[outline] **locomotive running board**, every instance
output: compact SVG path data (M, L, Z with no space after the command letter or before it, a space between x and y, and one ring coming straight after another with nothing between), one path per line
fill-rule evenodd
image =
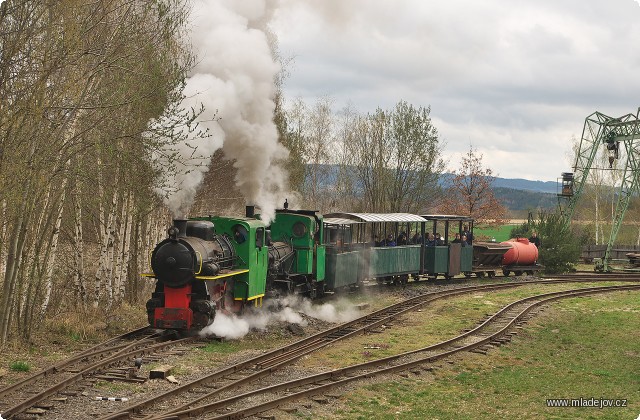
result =
M222 274L215 276L198 276L200 275L195 276L194 275L195 279L206 281L215 280L219 279L233 276L249 272L249 269L240 269L236 270L230 270ZM154 273L141 273L140 275L143 277L150 277L154 278L156 277Z
M229 277L249 272L249 269L240 269L236 270L229 270L228 272L214 276L195 276L196 279L205 281L221 279L222 278Z

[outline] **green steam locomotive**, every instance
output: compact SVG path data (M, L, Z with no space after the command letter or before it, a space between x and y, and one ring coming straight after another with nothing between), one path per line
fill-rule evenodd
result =
M151 255L151 273L142 274L156 280L155 289L146 306L150 325L156 328L186 330L199 330L212 322L217 311L238 312L249 305L261 306L264 296L295 293L314 299L321 297L327 292L343 288L357 288L367 279L379 282L402 283L441 276L447 279L460 274L494 275L502 255L511 247L500 244L483 244L476 248L482 251L474 257L474 246L452 239L456 232L473 236L473 219L463 216L351 213L320 214L316 211L288 209L285 202L285 208L277 210L273 221L268 226L255 215L253 206L247 206L245 218L213 216L174 221L166 239L157 244ZM440 240L431 243L430 238L438 233ZM394 241L379 241L389 237Z

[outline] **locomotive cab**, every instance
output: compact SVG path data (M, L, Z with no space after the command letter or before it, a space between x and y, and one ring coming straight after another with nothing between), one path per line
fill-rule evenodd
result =
M313 298L324 293L325 265L325 247L319 243L323 233L323 227L322 216L315 211L279 209L270 227L269 266L267 281L275 288L286 293L300 293Z
M209 219L215 224L217 234L226 237L235 251L235 259L231 268L227 270L222 270L215 276L206 276L201 278L207 282L207 286L214 299L219 302L218 306L230 312L240 312L246 304L250 303L256 306L261 306L266 289L265 280L268 258L268 249L266 245L266 226L262 221L252 217L248 210L246 218L233 218L216 216Z

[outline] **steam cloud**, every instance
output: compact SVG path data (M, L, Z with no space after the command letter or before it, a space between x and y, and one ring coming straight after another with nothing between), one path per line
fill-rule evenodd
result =
M179 165L179 175L174 179L165 180L175 191L168 196L166 203L176 216L184 216L193 202L198 187L204 177L212 154L221 147L226 159L235 160L234 165L237 169L236 184L248 203L260 206L263 220L268 222L274 216L277 205L284 201L287 175L278 162L287 157L288 152L278 141L278 134L273 119L275 104L273 100L275 91L274 80L280 68L273 58L266 27L275 9L276 2L264 0L243 1L223 0L195 0L191 17L193 19L192 42L199 60L187 82L183 107L199 109L201 104L207 109L199 118L200 128L209 130L210 136L189 140L178 149L180 157L186 161L186 165Z
M307 322L300 313L309 317L332 323L340 323L352 320L359 316L358 310L347 301L339 301L334 304L326 303L320 305L314 304L308 299L293 296L284 298L278 301L271 302L263 308L253 310L241 316L217 312L213 323L199 332L200 336L216 336L231 339L238 339L243 337L253 329L264 331L270 325L276 322L286 322L306 326Z

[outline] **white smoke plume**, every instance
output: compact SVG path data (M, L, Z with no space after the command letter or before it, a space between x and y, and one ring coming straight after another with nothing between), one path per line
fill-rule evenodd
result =
M206 173L211 155L221 147L226 159L234 160L237 171L235 182L249 204L256 204L260 209L264 220L270 220L275 213L275 208L284 201L287 175L277 162L287 157L288 152L278 141L277 129L273 121L274 108L275 78L280 68L273 58L266 27L275 9L275 2L263 0L240 1L228 0L194 0L191 16L192 24L191 39L198 62L187 81L185 92L187 98L183 103L183 107L198 109L203 104L206 110L199 118L200 128L209 130L210 136L191 140L177 151L188 162L176 179L167 182L177 191L168 196L166 203L176 216L184 216L194 199L197 189Z
M213 323L199 332L200 336L215 336L230 339L240 339L253 330L265 331L268 326L278 322L285 322L304 326L309 325L302 315L331 323L341 323L350 321L359 316L358 310L349 302L345 300L334 303L314 304L309 300L293 296L274 301L269 301L265 307L251 310L240 316L217 312Z
M199 334L202 336L208 336L212 335L229 339L236 339L244 337L250 331L250 326L248 321L240 318L233 314L228 315L220 312L217 312L213 323L201 330Z
M332 323L341 323L350 321L356 318L360 315L358 309L354 307L352 303L347 300L341 300L331 303L316 304L309 300L298 296L293 295L283 298L282 305L286 308L291 308L296 311L304 314L309 317Z

